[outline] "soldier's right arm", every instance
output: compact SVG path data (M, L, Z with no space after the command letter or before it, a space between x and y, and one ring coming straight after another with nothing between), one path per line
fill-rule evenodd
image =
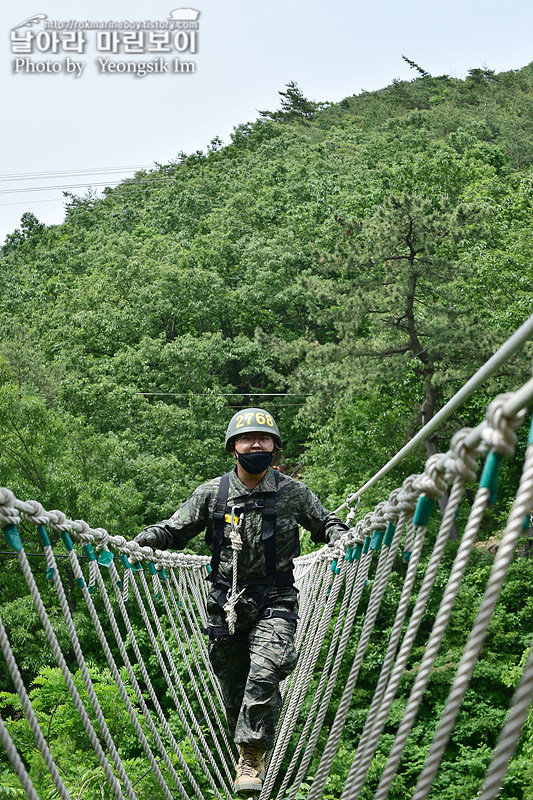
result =
M155 525L149 526L133 539L141 546L149 546L155 549L183 549L189 541L205 529L210 520L210 500L213 495L211 484L204 484L196 489L191 495L170 518Z

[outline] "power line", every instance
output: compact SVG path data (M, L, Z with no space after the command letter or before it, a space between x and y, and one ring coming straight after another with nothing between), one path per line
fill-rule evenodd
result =
M68 188L82 188L94 186L109 186L112 184L119 185L122 181L133 180L130 178L122 178L118 180L76 184L77 183L69 183L51 186L34 186L19 188L14 188L0 189L0 194L46 191L64 190ZM169 176L137 179L137 185L169 182Z
M19 201L8 203L0 203L0 207L7 207L19 205L24 205L27 207L39 203L51 203L64 202L64 198L52 198L48 199L32 200Z
M111 173L133 171L139 171L153 169L155 165L137 165L129 166L107 167L86 168L75 170L59 170L38 172L20 173L16 173L0 175L0 181L25 180L44 178L42 179L80 175L85 175L105 173Z
M89 189L97 187L105 187L115 189L123 185L119 196L134 193L138 193L148 187L167 184L175 177L171 175L158 174L155 169L148 177L134 179L135 177L125 176L118 179L104 181L76 183L65 183L49 186L12 187L0 190L0 194L17 194L29 192L64 191L71 189ZM92 170L69 172L31 173L9 176L11 175L0 176L0 181L11 181L16 179L25 180L42 176L48 178L75 175L99 175L107 173L120 172L121 168L114 169L96 168ZM5 207L17 205L28 205L41 202L59 202L61 198L45 200L39 200L17 201L5 203L0 203L0 207ZM124 167L133 171L139 171L145 169L153 170L153 167Z

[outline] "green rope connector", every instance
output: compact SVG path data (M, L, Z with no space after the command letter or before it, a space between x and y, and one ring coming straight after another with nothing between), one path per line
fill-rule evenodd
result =
M61 534L61 538L66 548L69 552L73 550L74 549L74 545L72 540L68 532L64 530Z
M455 513L454 520L457 520L459 516L461 508L461 503L459 503Z
M349 545L346 550L345 557L345 561L349 562L350 564L353 560L353 548Z
M48 567L45 576L47 581L53 581L55 571L53 567Z
M109 567L114 559L114 554L107 550L102 550L99 556L98 560L98 564L105 567Z
M83 578L76 578L76 583L78 586L79 587L83 589L86 586L85 581Z
M16 525L11 524L6 526L3 530L3 532L9 544L14 550L18 552L23 550L23 546L19 531Z
M128 558L126 554L121 554L120 557L121 562L125 570L126 569L131 569L131 565Z
M93 545L89 543L83 546L83 550L87 558L88 562L96 561L96 556ZM86 588L90 595L95 591L95 585L87 584Z
M46 547L51 545L46 528L42 525L37 526L37 532L42 545Z
M393 541L394 535L396 531L396 525L389 521L386 529L383 542L384 546L390 547Z
M429 522L429 518L433 509L435 502L435 500L420 494L413 519L413 524L416 526L427 526Z
M366 537L365 535L365 539L362 550L362 554L365 555L368 551L370 547L370 545L371 537L367 535Z
M139 561L134 563L130 564L130 567L133 572L143 571L142 561Z
M380 549L383 541L384 535L384 531L374 530L371 538L370 545L370 549L376 551Z
M360 543L356 543L355 548L354 546L353 559L351 560L360 560L360 559L362 552L362 546Z
M522 524L522 530L526 531L527 530L529 529L530 525L530 514L526 514Z
M92 544L91 543L84 545L82 549L85 553L88 561L90 562L96 560L96 555Z
M336 574L338 574L340 573L340 569L337 565L337 559L333 559L330 569L330 570Z
M529 434L528 439L528 444L533 444L533 417L532 417Z
M488 454L485 463L479 485L480 488L486 488L490 490L489 503L492 504L496 503L500 467L502 456L492 449Z
M123 583L120 579L116 581L116 584L119 589L122 590L123 586Z
M166 581L168 578L165 568L161 568L159 571L159 576L161 580Z
M207 564L206 567L207 572L209 575L212 571L211 565L209 564Z
M407 563L410 561L411 551L404 551L402 558L403 561Z
M148 565L149 571L151 575L155 575L157 574L157 570L154 565L153 562L148 562Z

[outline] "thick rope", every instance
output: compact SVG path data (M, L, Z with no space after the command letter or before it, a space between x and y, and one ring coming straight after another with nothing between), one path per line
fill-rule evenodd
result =
M178 602L172 589L172 584L164 580L172 606L172 611L162 586L161 593L167 615L170 621L174 635L180 649L183 661L186 666L199 703L205 718L214 720L217 726L227 760L227 755L233 753L227 737L225 729L216 707L213 702L208 712L204 702L204 697L210 699L212 694L206 681L205 660L203 669L199 662L196 651L181 614ZM217 693L218 685L212 681L216 700L218 699L220 708L224 708L221 696ZM195 643L199 645L199 638L196 630L193 626L191 629ZM205 654L205 648L201 648L200 653ZM215 731L211 727L211 732L215 737ZM185 640L185 646L182 641L182 636ZM197 674L199 681L195 678Z
M119 650L145 719L175 784L184 800L189 800L188 795L170 760L144 699L143 695L136 678L117 624L105 583L100 569L95 560L96 572L94 576L104 602L105 609L113 631ZM110 649L93 602L91 594L87 587L83 587L84 597L99 640L133 726L153 771L165 796L172 799L172 795L138 720L121 677L120 672ZM75 577L80 580L81 569L76 555L72 549L69 553ZM178 748L177 753L186 774L195 790L199 790ZM116 589L118 588L119 578L113 564L109 565ZM119 603L123 598L118 590Z
M133 585L136 599L155 654L181 721L189 738L192 749L203 768L210 783L218 798L220 794L214 781L207 763L208 760L212 769L224 791L229 795L229 791L211 752L199 723L195 716L187 694L170 653L167 641L160 624L158 615L151 598L144 573L139 573L145 596L148 601L151 617L149 617L137 583L134 578ZM172 680L152 626L152 620L155 624L159 639L167 656L172 674ZM203 752L199 748L198 743L202 744ZM179 697L176 691L178 687Z
M40 800L21 758L5 725L0 716L0 741L5 749L13 767L21 783L22 787L30 800ZM68 794L61 796L70 799Z
M382 732L402 677L424 613L429 596L434 584L440 562L451 531L467 479L475 478L475 462L472 457L453 486L430 560L399 652L385 691L379 694L379 705L368 717L367 735L361 741L344 788L342 797L358 797ZM390 759L382 778L382 783L378 789L378 796L382 791L385 798L403 747L403 739L399 730ZM463 437L467 434L465 430Z
M165 593L158 575L154 575L154 582L157 582L160 596L163 601L167 618L170 622L174 638L178 645L182 659L185 664L192 685L199 704L202 715L215 743L217 750L225 769L228 780L232 781L231 769L225 754L232 752L224 729L220 721L216 708L213 706L208 710L204 701L203 694L209 696L206 682L200 670L201 682L200 686L196 679L191 664L198 663L194 651L190 648L190 658L188 656ZM213 713L218 721L219 734L218 738L212 722ZM186 634L186 630L182 626L181 631Z
M89 716L72 678L41 598L40 594L24 551L21 549L18 554L21 567L40 619L55 657L75 706L83 724L92 746L104 771L108 782L117 800L121 800L123 792L110 767L109 763L90 720ZM125 787L130 798L135 798L135 794L127 777ZM118 770L124 775L124 771L120 759L116 765ZM100 707L93 694L95 710ZM107 727L104 722L103 735L108 734ZM100 709L100 719L102 717Z
M62 800L70 800L70 797L53 760L47 743L34 712L2 621L0 616L0 645L16 690L19 697L25 714L39 749L58 792ZM1 719L0 738L26 792L30 797L29 789L36 795L30 780L16 749L13 744L10 736Z
M235 512L234 507L231 507L231 528L229 536L232 550L232 584L231 589L228 593L226 602L223 609L226 614L226 619L230 636L234 634L237 620L236 605L239 599L245 590L244 588L239 592L237 592L238 576L238 555L242 548L243 543L240 533L244 519L244 514L241 514L239 518L235 518Z
M341 626L344 626L332 669L330 665L334 650L330 648L312 708L277 798L281 798L292 774L294 764L303 745L314 714L315 707L320 700L323 684L327 677L327 686L322 698L312 732L297 774L289 795L289 800L295 797L299 786L305 776L320 734L355 618L365 581L360 581L356 588L347 582L343 604L340 610L334 637L334 641ZM386 541L381 551L359 647L365 647L364 638L378 612L400 541L401 530L395 529L390 545ZM369 520L371 529L380 530L398 520L397 503L397 489L387 503L381 504L380 515L375 515ZM352 568L353 579L356 573Z
M119 607L128 632L128 639L131 644L144 681L160 722L173 750L177 755L183 770L198 797L202 797L202 792L193 776L170 727L165 717L149 675L132 627L120 590L116 592ZM174 781L183 797L186 794L182 784L174 769L167 752L152 719L151 715L145 702L143 694L136 678L113 612L102 574L98 571L97 579L105 604L117 644L145 718ZM115 580L115 588L119 590L115 564L111 564L110 569ZM151 757L150 762L157 776L158 766L154 767Z
M389 686L390 702L385 703L388 713L402 676L410 652L419 629L429 596L434 584L448 538L454 524L456 515L467 484L473 482L476 476L475 452L465 446L465 440L469 433L469 429L463 429L452 440L450 458L443 463L449 479L454 477L454 481L436 541L402 645ZM394 776L419 707L422 697L422 692L415 699L411 693L402 722L397 732L392 750L374 799L387 797ZM348 777L347 785L352 783Z
M307 649L304 654L300 653L301 663L291 683L291 692L286 699L286 706L287 712L282 722L278 727L278 736L261 793L260 800L269 796L271 789L280 767L289 740L295 725L298 712L303 702L306 690L312 677L324 637L332 617L337 599L343 582L346 562L344 562L340 574L333 572L333 579L323 612L320 617L320 621L313 638L309 640L311 644Z
M320 724L319 720L323 707L323 703L319 705L321 698L327 695L333 677L333 682L338 670L338 663L342 660L343 648L351 630L355 616L356 604L352 602L353 614L348 609L351 600L354 596L354 582L357 572L357 566L352 564L348 567L342 603L337 619L336 625L332 640L322 672L317 690L314 696L311 708L308 714L296 748L281 784L277 797L283 797L297 764L300 754L306 743L309 731L318 711L318 715L313 728L313 734ZM314 749L313 738L312 736L304 752L304 756L298 773L293 783L293 788L300 785L307 766L302 767L308 753L310 759ZM331 666L335 652L337 654L333 668ZM344 638L339 642L341 631ZM327 681L326 693L323 692Z
M525 463L519 487L500 546L498 550L481 605L462 657L425 765L414 792L413 800L422 800L427 797L447 744L480 651L519 537L523 529L523 521L533 506L533 443L527 449ZM516 439L513 429L519 425L524 416L524 412L520 412L513 420L507 419L502 412L502 405L500 401L494 401L489 408L488 417L489 426L485 435L491 444L506 455L511 455Z
M512 757L533 701L533 649L532 649L519 685L513 699L510 711L507 720L498 740L497 746L480 795L478 800L494 800L498 796L509 761Z
M321 796L340 742L340 738L345 724L360 668L363 653L353 663L330 733L308 796L310 800L318 800ZM404 585L390 640L387 654L392 659L395 652L415 580L417 567L423 541L423 529L420 529L420 534L414 544ZM409 531L409 524L406 529Z

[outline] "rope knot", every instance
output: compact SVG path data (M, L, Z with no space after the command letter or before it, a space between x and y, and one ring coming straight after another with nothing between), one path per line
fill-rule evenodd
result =
M349 509L345 521L346 525L350 526L354 520L356 516L356 512L361 500L360 496L358 497L354 494L350 494L345 502ZM350 504L353 499L357 499L355 506L351 506Z
M373 512L368 512L361 521L361 531L364 536L369 536L373 532L373 528L372 523Z
M15 507L15 496L8 488L0 488L0 527L3 528L9 525L18 525L20 522L20 517Z
M400 512L406 512L407 514L414 513L418 499L419 494L420 493L413 488L414 481L420 476L413 474L406 478L403 482L398 495L398 508Z
M384 515L384 509L387 501L383 501L378 503L372 512L370 512L369 519L370 526L372 531L378 530L383 532L387 526L387 521Z
M233 550L238 552L242 549L243 543L238 529L230 531L229 537L231 542L231 546Z
M398 505L400 492L400 488L395 488L390 494L388 498L384 503L383 510L383 515L386 521L396 524L399 516L399 507Z
M364 545L364 537L361 533L361 521L358 521L354 527L350 528L348 532L342 537L347 548L349 546L353 548L356 544Z
M436 453L429 457L426 462L424 472L414 481L413 486L418 491L428 497L435 499L443 495L446 490L446 483L443 473L443 467L439 465L442 460L442 454Z
M46 525L48 521L48 515L42 505L37 500L29 500L24 503L24 507L22 513L23 517L37 526L42 525Z
M48 513L48 517L49 523L52 528L60 533L69 531L71 527L71 524L64 513L58 510L53 510Z
M95 549L99 550L106 546L109 540L109 535L106 529L102 528L97 528L92 530L92 534L94 538L94 545Z
M76 534L77 539L83 544L87 544L92 543L93 539L92 531L90 527L86 521L82 520L75 520L72 525L72 529Z
M513 396L512 392L500 395L493 400L487 408L485 420L481 427L481 432L482 440L491 448L501 455L508 458L514 453L517 437L514 431L522 422L527 412L526 408L521 409L514 417L510 418L504 414L504 404Z
M119 535L115 536L108 535L106 544L111 547L120 552L124 552L126 548L125 547L127 541L124 537Z
M475 481L477 473L477 448L470 448L466 446L465 441L468 436L471 432L472 428L464 428L455 433L451 440L449 456L445 462L445 475L447 480L451 482L456 478L461 478L465 484L471 483Z

